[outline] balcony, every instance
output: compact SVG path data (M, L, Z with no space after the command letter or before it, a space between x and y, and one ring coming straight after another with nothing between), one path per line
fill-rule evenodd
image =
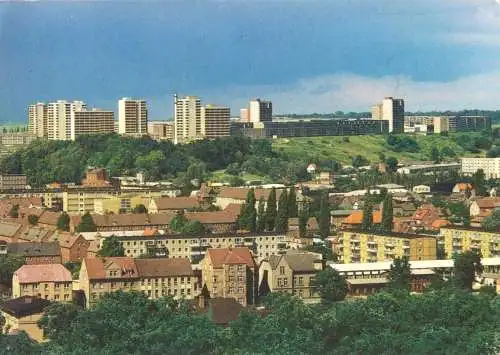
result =
M369 253L377 253L378 251L378 249L376 248L368 247L367 250Z

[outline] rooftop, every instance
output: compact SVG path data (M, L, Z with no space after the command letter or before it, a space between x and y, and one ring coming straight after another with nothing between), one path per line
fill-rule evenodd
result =
M30 296L24 296L18 298L9 300L0 304L0 310L14 317L19 318L41 313L42 313L45 307L49 306L52 302L41 298Z
M17 276L19 283L27 283L50 282L72 282L72 277L70 271L65 268L62 264L42 264L38 265L24 265L16 271L15 271L14 275Z

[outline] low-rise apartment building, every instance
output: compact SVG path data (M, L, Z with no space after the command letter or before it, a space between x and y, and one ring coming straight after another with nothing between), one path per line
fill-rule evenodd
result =
M24 265L14 272L12 280L13 294L14 298L25 296L31 296L38 297L52 301L72 302L72 277L70 271L65 268L62 264L44 264L42 265Z
M93 213L95 209L94 201L115 197L115 196L119 195L119 191L113 187L91 188L92 187L86 188L79 187L77 188L69 188L62 193L63 209L66 212L72 214L80 214L82 215L87 212Z
M487 179L496 179L500 178L500 157L496 158L461 158L461 170L464 175L472 175L481 169L484 173Z
M257 294L258 270L249 248L244 247L239 248L208 249L207 253L204 258L200 263L202 271L202 285L206 285L211 297L235 298L241 305L245 307L256 302Z
M265 290L268 286L268 291L273 292L283 292L292 294L299 297L305 301L311 303L319 301L319 295L311 283L317 272L323 269L323 262L321 254L304 252L290 252L283 255L273 255L261 262L259 269L259 290ZM259 296L264 296L260 293Z
M341 231L339 237L338 252L340 260L345 263L389 261L397 257L407 256L411 260L432 260L436 259L437 240L435 236L414 234L394 233L383 233L352 230Z
M7 253L24 257L26 264L30 265L51 264L59 264L62 262L60 246L58 242L51 242L46 241L42 242L31 242L9 243L7 246Z
M0 175L0 190L23 190L26 188L27 184L27 179L26 175Z
M200 207L198 199L191 197L162 197L158 198L153 198L146 207L148 207L148 211L153 214L160 213L173 213L183 211L185 212L193 210Z
M460 253L466 251L473 251L480 252L483 258L496 257L500 256L500 232L487 232L477 228L447 227L440 230L439 242L443 247L447 258L452 258L455 253Z
M82 264L79 275L80 287L84 294L86 307L92 307L104 294L120 290L125 291L142 291L150 298L154 299L169 295L178 298L192 299L199 293L198 278L194 274L188 259L135 259L128 257L97 257L95 258L85 258Z

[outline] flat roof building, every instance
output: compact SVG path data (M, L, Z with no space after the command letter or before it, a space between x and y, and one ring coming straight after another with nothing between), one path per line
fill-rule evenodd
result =
M225 106L208 105L201 108L201 133L204 138L211 139L222 137L226 137L230 135L230 108Z
M174 144L185 143L202 138L201 109L201 101L199 97L195 96L187 96L183 98L178 98L176 94L174 97L174 119L175 123L174 138Z
M118 134L123 135L142 136L148 133L147 127L148 123L148 111L146 101L141 99L123 98L119 100L118 107L118 113L119 117L118 122Z
M71 111L71 140L74 140L78 137L84 135L114 133L114 112L110 110L103 110L95 108L91 110Z

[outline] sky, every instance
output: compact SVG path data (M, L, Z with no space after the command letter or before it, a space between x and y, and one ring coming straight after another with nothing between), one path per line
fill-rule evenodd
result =
M278 114L347 111L366 111L386 95L405 98L407 111L482 109L500 109L500 0L264 0L106 1L10 1L0 0L0 123L26 121L27 105L34 102L77 99L86 101L88 106L117 110L117 100L123 96L147 99L151 120L166 119L172 116L172 95L198 95L204 102L231 106L233 116L254 96L272 100L274 112Z

